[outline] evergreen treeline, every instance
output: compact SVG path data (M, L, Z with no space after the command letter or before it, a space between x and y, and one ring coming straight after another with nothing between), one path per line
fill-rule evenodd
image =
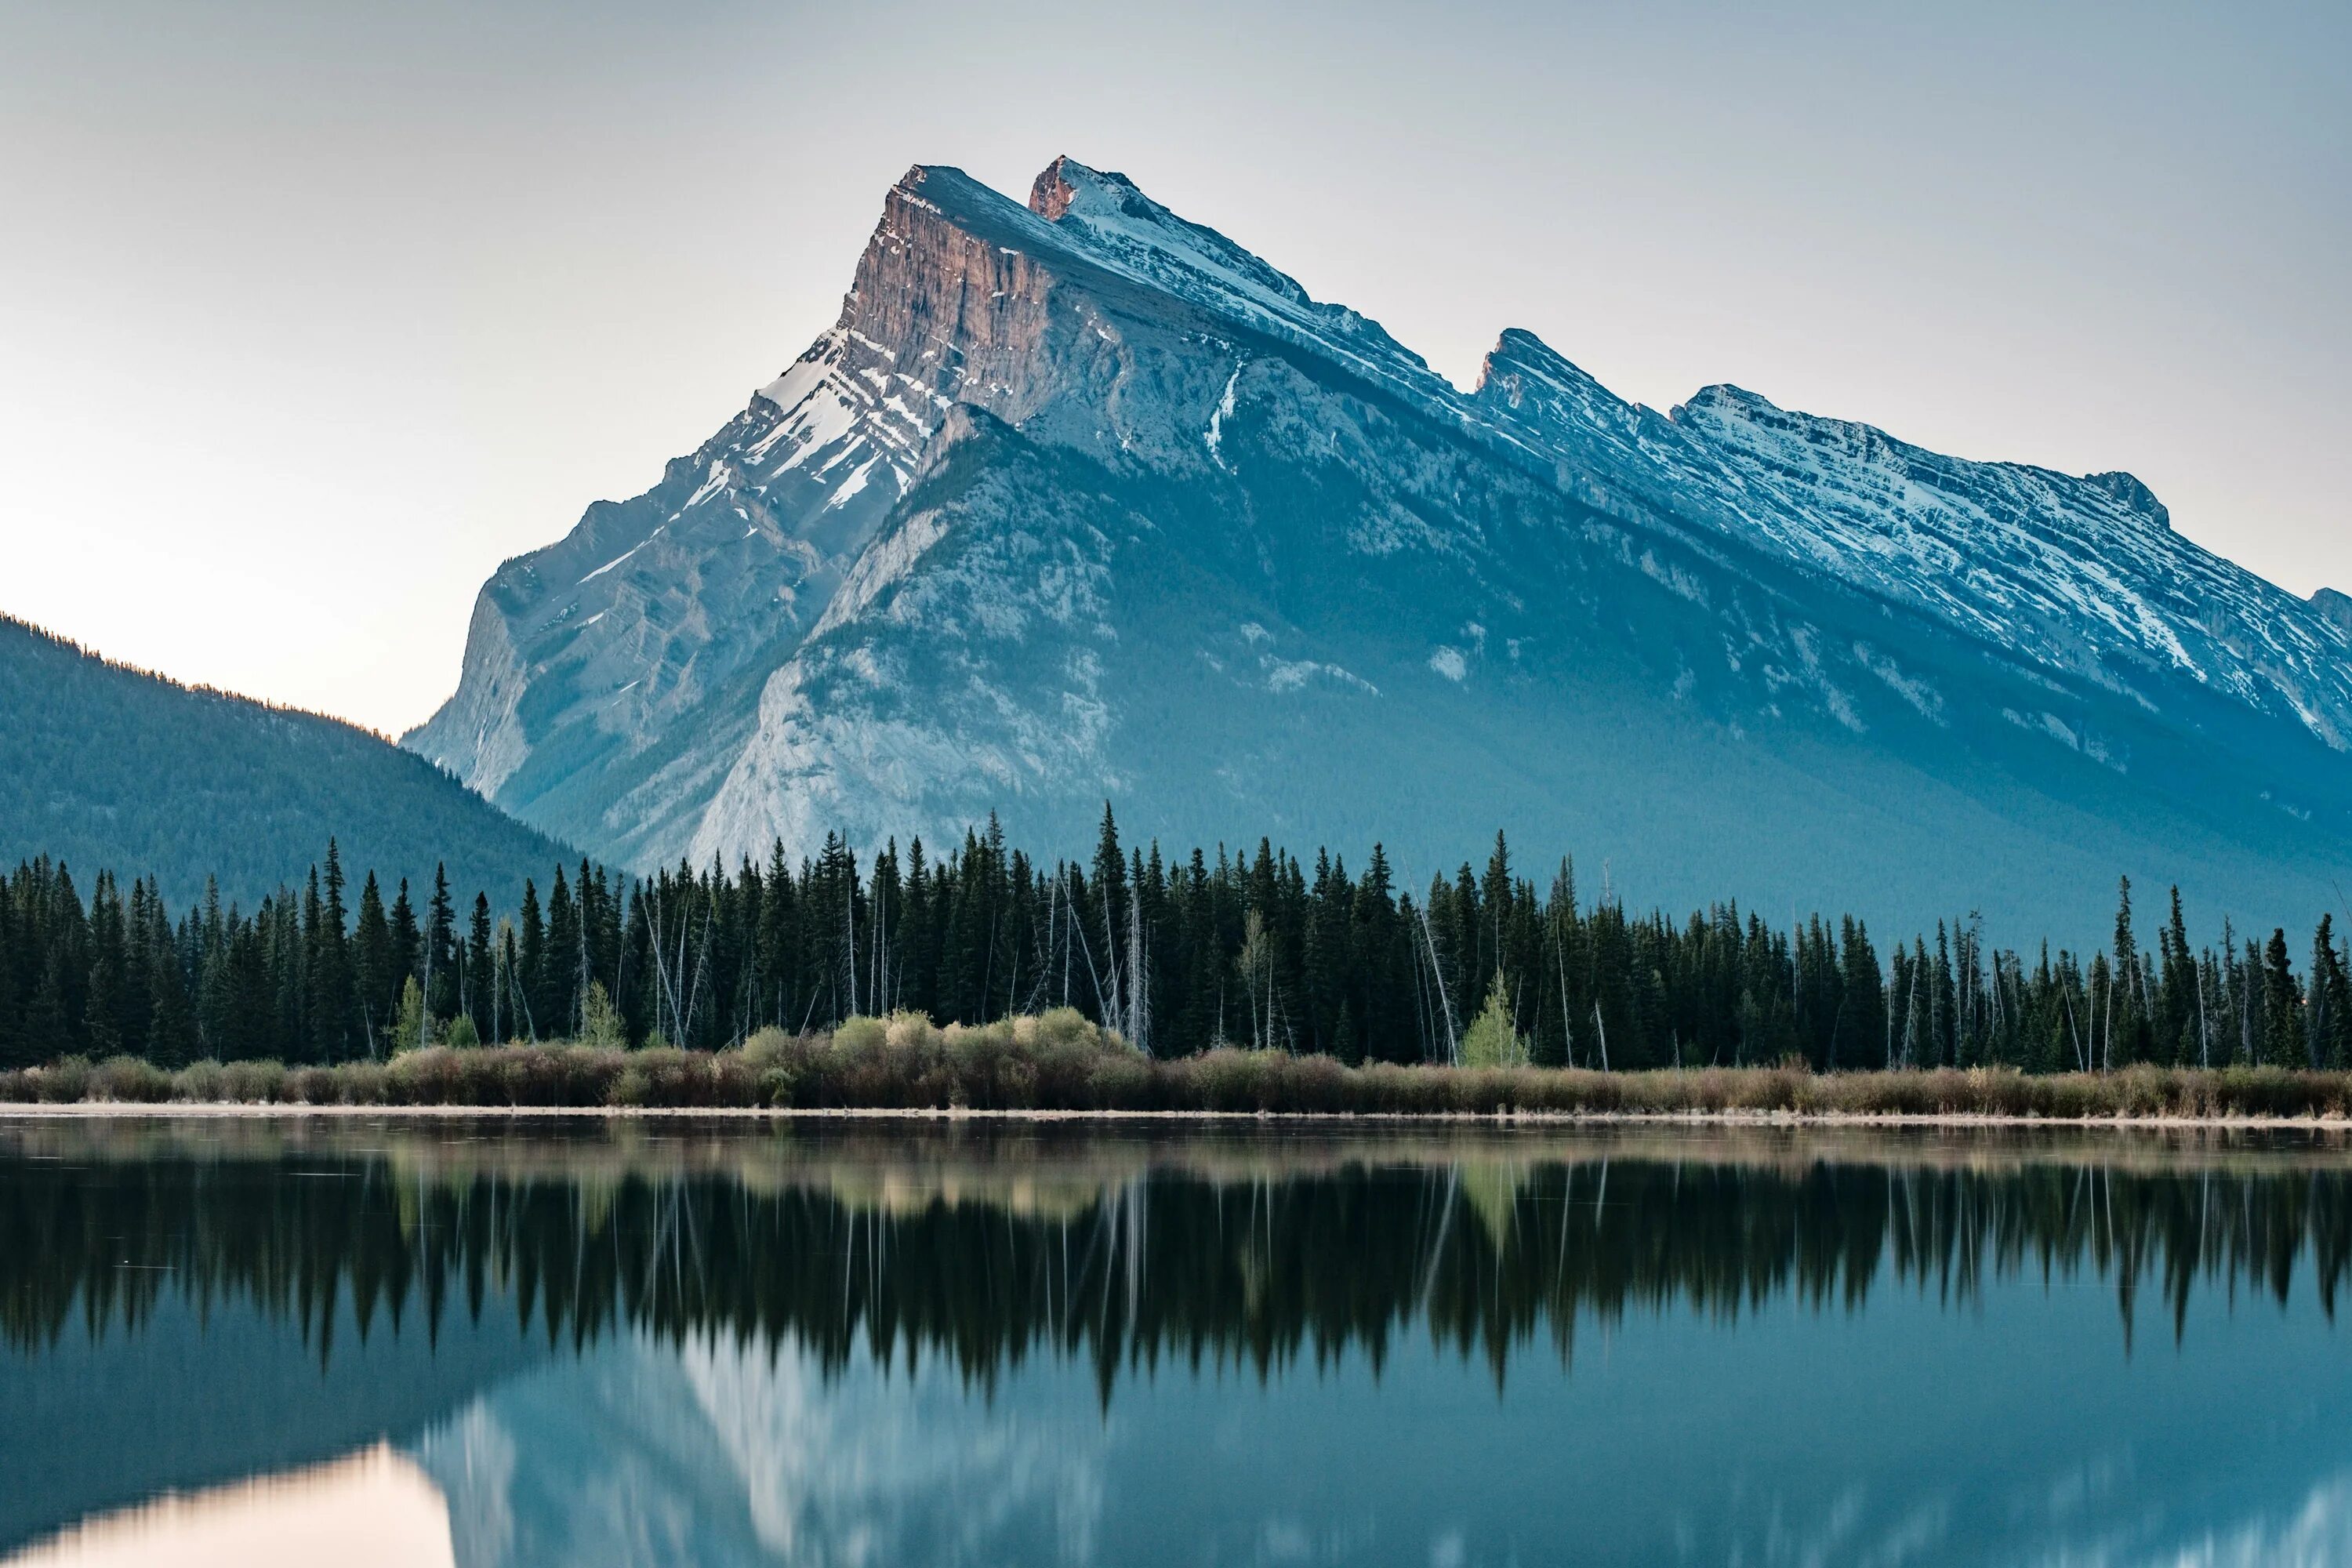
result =
M44 853L79 868L117 867L152 876L176 905L200 898L208 878L249 910L287 877L298 877L331 832L353 858L389 877L429 875L437 859L489 887L501 905L510 905L524 876L567 855L564 845L509 817L428 761L342 721L193 687L111 661L3 615L0 621L0 868Z
M1676 921L1583 897L1565 859L1539 885L1519 874L1499 833L1482 872L1469 864L1416 894L1399 889L1378 846L1359 874L1323 852L1310 868L1263 839L1251 856L1123 847L1108 809L1092 861L1045 864L1006 846L993 822L940 857L893 843L866 864L834 837L816 857L630 878L585 862L525 886L519 910L495 915L488 895L362 878L355 896L335 843L301 889L281 888L248 911L212 892L175 915L153 882L98 874L86 899L64 863L31 859L0 883L0 1068L127 1052L171 1068L201 1058L331 1064L422 1043L568 1039L721 1049L766 1026L796 1032L901 1008L966 1024L1071 1005L1159 1057L1230 1044L1370 1061L1521 1062L1622 1068L1806 1063L1817 1069L2008 1065L2032 1071L2102 1070L2134 1064L2342 1068L2352 1064L2352 959L2324 917L2299 973L2285 932L2192 944L2176 890L2148 942L2124 883L2111 947L2091 953L1991 948L1972 917L1879 950L1860 921L1814 918L1786 931L1727 903Z

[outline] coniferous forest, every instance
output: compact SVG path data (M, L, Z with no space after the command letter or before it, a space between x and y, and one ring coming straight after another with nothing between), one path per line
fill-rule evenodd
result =
M212 894L175 910L151 880L98 871L85 889L67 864L35 858L0 881L0 1068L123 1054L172 1068L202 1058L326 1064L375 1058L423 1043L566 1040L720 1049L769 1027L794 1034L897 1010L970 1024L1070 1006L1161 1058L1227 1045L1369 1062L1557 1065L1622 1069L1804 1064L1816 1070L2003 1066L2041 1073L2132 1066L2331 1068L2352 1066L2352 961L2326 917L2311 937L2186 930L2177 889L2148 910L2121 886L2111 946L2094 952L1996 947L1968 916L1881 944L1856 919L1813 916L1787 930L1727 903L1677 920L1584 895L1568 861L1526 876L1499 834L1485 861L1417 890L1400 888L1377 846L1359 870L1319 851L1311 866L1263 840L1247 855L1122 847L1108 810L1091 861L1046 863L1006 846L993 825L938 854L916 841L861 858L833 837L815 858L629 877L584 862L527 883L518 910L496 910L485 892L394 883L344 865L333 842L300 888L282 888L248 910Z

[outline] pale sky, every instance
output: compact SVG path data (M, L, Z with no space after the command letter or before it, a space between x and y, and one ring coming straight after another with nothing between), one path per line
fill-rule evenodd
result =
M2191 537L2297 592L2352 582L2343 460L2352 413L2352 6L1981 4L1273 5L324 3L320 0L0 0L0 607L136 664L399 731L454 688L472 597L499 560L559 538L591 500L643 490L830 324L887 185L913 162L954 163L1017 198L1056 153L1128 174L1157 198L1370 316L1463 384L1504 326L1528 327L1622 395L1665 408L1717 380L1966 456L2139 474Z

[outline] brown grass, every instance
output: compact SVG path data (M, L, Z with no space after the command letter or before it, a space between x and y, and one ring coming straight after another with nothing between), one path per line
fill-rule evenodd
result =
M850 1020L828 1035L762 1031L740 1048L713 1053L548 1045L421 1048L382 1062L291 1067L271 1061L200 1062L173 1073L124 1056L93 1064L79 1058L0 1074L0 1103L216 1103L367 1106L1176 1111L1384 1115L1774 1115L1809 1118L1970 1117L2063 1121L2099 1119L2267 1120L2345 1117L2352 1111L2352 1075L2239 1068L2207 1071L2139 1066L2112 1073L2030 1076L2007 1068L1815 1074L1798 1067L1605 1073L1579 1069L1340 1064L1331 1058L1225 1048L1165 1062L1147 1058L1073 1010L976 1026L937 1026L919 1014Z

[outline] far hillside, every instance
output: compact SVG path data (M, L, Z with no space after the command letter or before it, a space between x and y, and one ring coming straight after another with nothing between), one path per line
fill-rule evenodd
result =
M201 895L207 873L218 874L223 896L249 904L281 882L298 883L334 834L354 879L372 867L389 887L401 876L429 880L437 858L446 858L453 882L516 900L525 875L545 879L558 860L577 860L576 851L507 816L432 763L348 722L205 689L115 663L15 618L0 616L0 865L47 853L87 875L102 868L158 877L166 898L182 904Z

